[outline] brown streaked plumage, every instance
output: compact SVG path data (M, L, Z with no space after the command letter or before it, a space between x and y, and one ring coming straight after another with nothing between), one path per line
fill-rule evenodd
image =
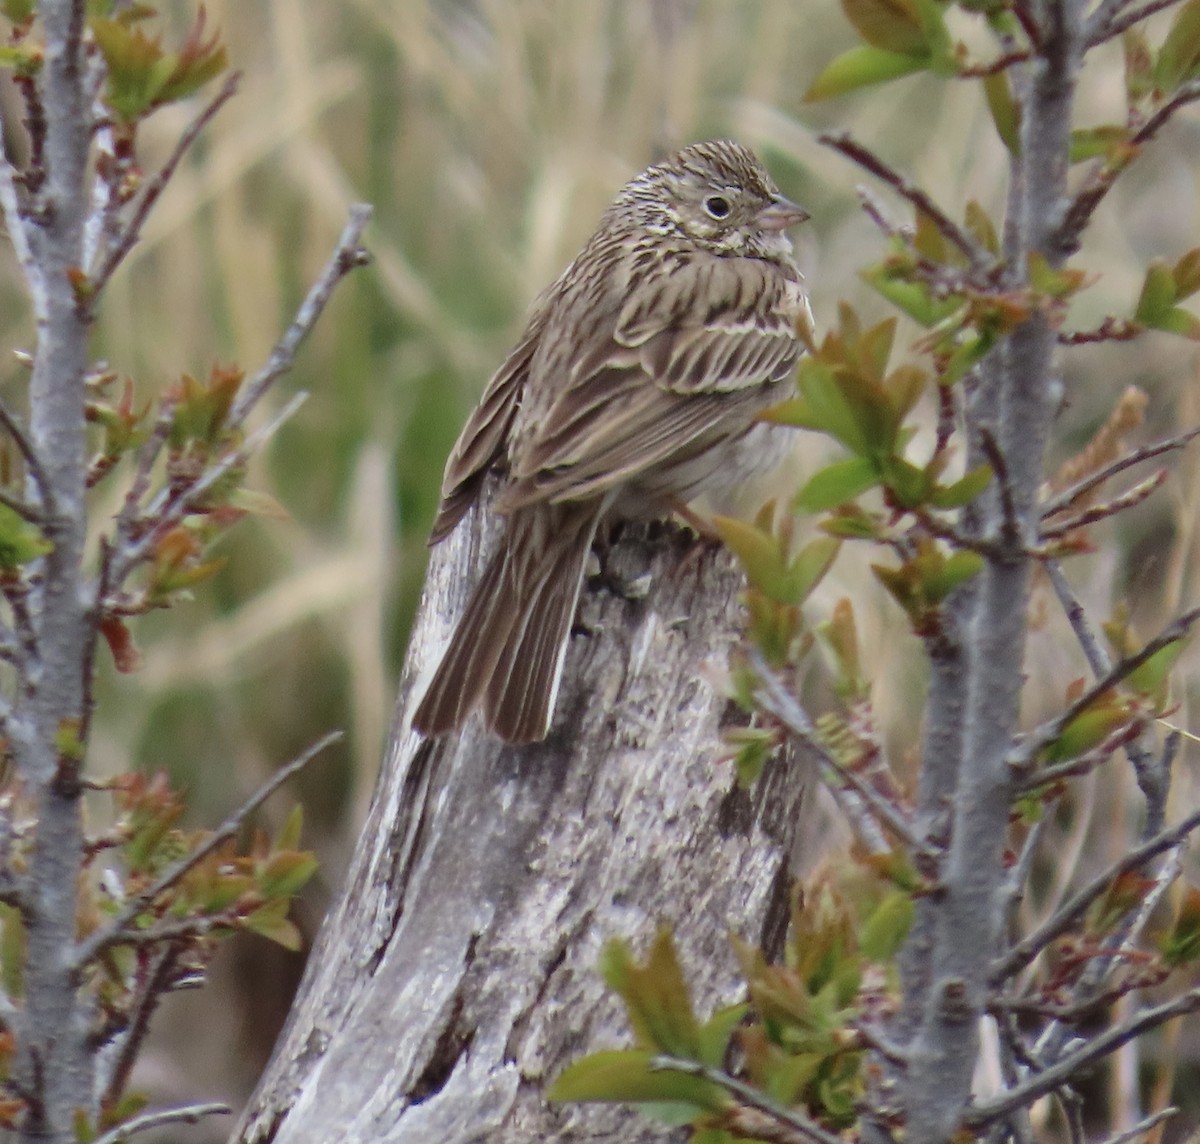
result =
M501 538L414 716L413 726L431 737L458 728L478 705L490 729L510 743L536 742L548 731L587 555L601 522L660 515L704 492L736 485L773 458L756 415L787 395L801 347L796 326L807 318L807 303L785 230L808 215L781 195L753 153L736 143L721 141L691 145L625 185L580 255L535 302L523 337L492 379L449 456L430 545L444 539L478 498L488 471L504 475L493 508L507 518Z

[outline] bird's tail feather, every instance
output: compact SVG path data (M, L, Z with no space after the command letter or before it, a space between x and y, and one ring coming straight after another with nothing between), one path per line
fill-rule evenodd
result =
M584 505L536 505L510 514L499 546L476 586L444 656L414 716L413 727L429 736L439 735L458 728L481 700L488 726L509 743L529 743L545 737L552 718L567 645L588 554L603 509L602 501Z

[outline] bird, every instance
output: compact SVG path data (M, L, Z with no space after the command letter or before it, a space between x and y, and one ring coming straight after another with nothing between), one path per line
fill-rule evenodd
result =
M667 516L702 493L717 493L780 458L778 447L767 447L767 435L787 431L761 422L760 415L793 392L794 374L812 318L788 229L811 216L782 194L755 153L737 142L718 140L691 144L641 172L622 188L578 256L533 303L522 336L490 380L449 455L429 546L441 543L482 496L489 473L498 476L490 507L503 519L502 533L411 721L426 738L458 730L479 706L488 730L511 745L538 742L549 733L574 616L593 540L616 522Z

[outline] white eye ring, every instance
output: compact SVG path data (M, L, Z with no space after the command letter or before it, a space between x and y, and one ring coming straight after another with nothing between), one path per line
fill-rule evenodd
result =
M705 211L712 219L720 221L728 217L732 208L729 200L726 196L715 194L705 198L703 205Z

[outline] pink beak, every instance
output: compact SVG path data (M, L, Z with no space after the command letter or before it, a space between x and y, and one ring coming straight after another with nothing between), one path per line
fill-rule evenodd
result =
M758 213L757 220L763 229L781 231L803 222L811 217L809 213L792 201L781 195L777 195L770 204Z

